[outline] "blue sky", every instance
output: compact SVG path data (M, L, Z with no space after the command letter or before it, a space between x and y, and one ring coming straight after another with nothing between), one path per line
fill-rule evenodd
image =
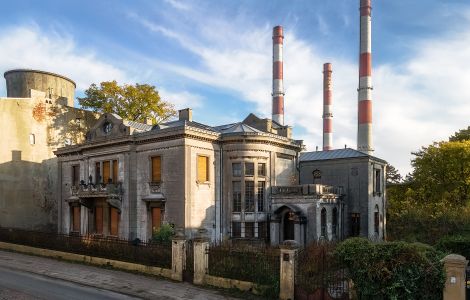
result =
M271 30L274 25L283 25L285 32L284 76L286 91L286 122L294 127L295 138L304 140L308 150L314 150L317 145L321 148L322 114L322 63L333 62L333 83L334 147L356 146L358 27L359 21L358 0L325 0L271 1L251 0L185 1L181 0L137 1L17 1L1 2L0 35L0 71L16 68L35 68L60 73L77 81L79 97L91 83L116 79L121 83L152 83L165 99L174 103L178 109L192 106L195 120L212 126L242 120L250 111L267 118L271 110ZM410 172L410 152L436 141L445 139L459 129L470 125L470 36L470 2L461 0L373 0L374 132L376 155L392 163L403 173ZM6 94L2 84L0 95Z

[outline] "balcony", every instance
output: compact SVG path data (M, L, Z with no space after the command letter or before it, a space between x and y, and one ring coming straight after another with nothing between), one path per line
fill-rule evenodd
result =
M273 186L271 192L272 196L293 196L300 195L298 196L315 195L337 195L339 196L343 194L343 187L332 186L317 184L307 184L305 185L283 186Z
M81 198L100 198L104 197L109 198L116 198L120 199L123 193L122 184L120 183L114 183L102 184L104 183L96 184L84 184L83 182L77 186L75 185L71 186L71 192L72 196L75 196Z

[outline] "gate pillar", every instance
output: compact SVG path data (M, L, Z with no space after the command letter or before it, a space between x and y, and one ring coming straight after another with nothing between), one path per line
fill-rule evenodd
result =
M195 238L194 241L194 277L193 282L194 284L203 285L205 282L205 276L207 271L208 265L208 254L207 250L209 246L209 240L206 238Z
M446 274L446 281L444 290L443 295L443 300L466 300L466 272L465 272L468 261L463 256L455 254L449 254L441 260L443 261Z
M280 290L279 299L284 300L294 300L295 286L295 268L298 248L298 244L292 240L286 240L280 247Z
M172 240L172 268L171 279L178 281L183 281L183 268L186 257L185 256L185 245L186 241L184 235L177 232L176 236Z

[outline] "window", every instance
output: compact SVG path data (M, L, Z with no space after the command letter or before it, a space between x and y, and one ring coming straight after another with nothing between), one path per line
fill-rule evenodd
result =
M254 176L254 163L250 162L246 162L245 165L245 175L248 176Z
M119 216L118 209L111 207L110 210L110 235L114 236L118 236L119 220Z
M254 182L252 181L245 181L245 211L248 212L253 212L255 211L254 202Z
M253 238L255 237L254 232L254 222L245 222L245 238Z
M104 161L103 164L103 180L102 182L106 184L110 182L111 178L110 167L110 161Z
M378 205L375 206L374 219L374 232L377 234L379 234L379 227L380 223L379 214L379 210Z
M241 163L232 163L232 176L236 177L240 177L242 174Z
M161 182L161 158L160 156L156 156L151 158L151 182L152 182L156 183Z
M324 207L321 211L321 237L326 238L327 238L327 219L326 221L327 217L326 209Z
M100 166L100 162L96 162L95 165L95 184L97 184L101 182L101 175Z
M233 195L233 212L241 212L241 182L239 181L234 181L233 183L232 181Z
M159 229L161 226L161 222L162 212L161 208L157 207L153 207L151 210L152 222L152 233Z
M258 163L258 176L265 176L266 174L266 164L264 163Z
M333 237L337 237L338 231L338 211L336 207L332 209L332 233Z
M239 222L232 222L232 237L241 237L241 223Z
M209 180L209 165L208 163L209 157L205 156L198 156L197 159L197 181L201 183L210 181Z
M72 186L78 186L80 183L80 166L78 165L74 165L76 166L72 166Z
M113 174L112 181L113 183L117 183L118 181L118 173L119 165L118 160L113 160Z
M258 238L265 239L267 238L267 222L258 222Z
M257 190L257 208L258 212L263 212L264 210L264 200L265 182L263 181L258 181Z
M95 207L95 233L99 234L103 234L103 207L99 206L100 207Z
M375 169L375 192L377 193L381 193L381 170L379 169Z
M70 231L76 232L80 232L80 221L81 217L80 206L72 206L72 230Z
M351 236L359 236L360 232L360 214L358 213L352 213L351 216Z
M29 136L29 139L30 145L34 145L35 143L35 135L31 133Z

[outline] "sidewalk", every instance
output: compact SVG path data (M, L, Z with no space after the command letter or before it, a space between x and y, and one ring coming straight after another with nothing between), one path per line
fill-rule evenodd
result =
M193 299L197 300L228 299L237 299L222 295L219 291L208 290L186 283L173 282L162 279L148 277L115 270L106 269L90 266L59 261L52 259L21 254L3 251L0 250L0 265L7 268L24 271L64 280L88 286L96 287L145 299Z

